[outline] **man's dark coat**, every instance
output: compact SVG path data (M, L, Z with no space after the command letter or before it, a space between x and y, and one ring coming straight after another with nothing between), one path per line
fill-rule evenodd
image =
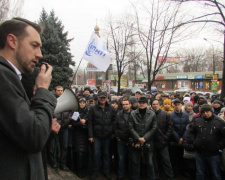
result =
M56 103L56 99L49 92L49 91L43 88L38 88L34 96L31 105L21 82L13 67L2 57L0 55L0 93L1 91L0 100L0 180L43 180L44 176L43 165L41 155L41 151L45 145L50 133L53 113Z

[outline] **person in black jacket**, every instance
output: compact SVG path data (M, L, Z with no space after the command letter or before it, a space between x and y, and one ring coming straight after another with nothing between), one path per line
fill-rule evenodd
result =
M126 165L127 163L129 168L130 167L130 163L126 162L127 159L128 161L132 158L129 155L130 152L129 149L130 133L129 126L129 122L131 110L131 104L129 100L123 100L122 105L122 107L123 109L117 113L115 124L115 134L117 141L117 145L119 161L118 166L118 175L119 175L118 179L123 179L126 173Z
M193 104L193 109L194 113L199 113L199 105L201 104L202 105L201 101L205 101L207 99L203 96L199 96L197 103L194 105Z
M218 180L222 179L220 173L220 161L219 150L223 149L225 146L225 125L224 121L217 116L213 114L213 111L211 106L207 104L203 104L201 108L201 114L203 114L199 116L192 122L189 136L190 148L192 147L196 151L195 155L197 171L196 169L196 180L203 180L205 177L205 169L206 165L208 165L212 178L212 179L216 179Z
M136 110L138 107L138 102L135 96L130 96L129 100L130 100L131 105L131 109L134 110Z
M111 164L111 169L116 171L118 168L118 158L117 143L117 138L116 140L115 136L112 136L110 144L110 148ZM121 110L121 106L119 101L115 100L113 100L112 99L111 104L113 107L116 114Z
M138 101L139 102L137 110L131 112L131 117L129 123L130 132L134 142L133 144L132 153L132 175L131 179L134 180L139 180L140 178L140 169L141 157L145 157L142 159L144 159L146 167L147 178L150 180L154 180L155 178L154 168L153 161L153 153L154 147L153 138L154 134L156 131L157 127L157 123L155 113L147 108L148 106L148 101L146 97L140 97Z
M0 100L0 149L0 180L44 180L44 173L41 152L49 136L51 129L53 113L56 105L56 99L52 96L48 90L51 80L52 67L47 64L47 71L45 65L42 65L36 79L34 89L35 93L31 104L27 95L21 82L21 73L32 73L38 61L42 58L41 47L42 42L40 36L41 29L39 25L25 19L19 18L15 18L0 23L0 29L0 93L1 91Z
M78 117L77 118L73 116L72 115L71 122L73 129L73 153L74 161L73 163L75 167L75 172L79 177L83 177L87 171L87 166L86 166L88 159L87 160L88 154L88 132L87 128L88 118L88 109L86 104L86 100L85 98L81 98L80 97L79 102L78 112L76 112Z
M110 175L110 140L112 135L113 123L115 120L115 114L116 116L114 109L107 101L107 93L105 92L101 92L97 94L98 100L96 104L90 107L89 113L88 116L88 133L89 141L94 144L93 145L93 170L92 179L96 179L98 174L99 168L99 161L101 152L102 152L103 166L103 173L106 179L111 179L109 173Z
M111 104L113 107L115 112L118 113L121 109L121 107L119 101L115 100L113 100L112 99Z
M158 162L161 162L165 173L166 173L167 177L168 180L172 180L173 178L173 173L172 166L170 160L169 154L168 147L173 130L173 124L172 120L170 116L167 112L160 109L160 105L158 100L153 100L152 105L152 109L154 110L156 114L157 126L157 130L154 137L155 150L154 157L154 164L156 179L160 179L159 175L160 175L159 171Z
M35 81L39 71L39 68L34 68L34 72L33 70L32 74L28 73L22 73L22 79L21 81L23 85L28 97L31 102L34 94L33 89L34 91ZM42 152L42 159L44 170L44 172L45 180L48 180L47 165L47 144L46 144L43 149ZM57 134L61 126L58 123L55 117L52 121L52 128L51 126L52 133Z
M220 99L215 99L213 102L212 100L213 112L216 116L217 115L219 114L221 109L223 108L223 104L222 101L218 100Z
M49 138L50 148L49 153L51 164L51 166L56 169L59 167L60 169L65 171L69 171L69 169L66 165L67 156L68 138L68 126L70 121L69 119L71 111L66 111L65 112L59 113L54 115L57 120L57 121L61 126L61 128L58 134L50 134L53 136ZM60 97L63 93L63 89L64 90L62 86L56 86L54 92L54 94L56 98Z

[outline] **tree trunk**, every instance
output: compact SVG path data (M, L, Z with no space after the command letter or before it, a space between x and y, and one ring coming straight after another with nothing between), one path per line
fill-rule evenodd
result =
M222 81L221 96L219 97L224 98L225 96L225 29L224 32L224 36L223 51L223 68L222 77Z

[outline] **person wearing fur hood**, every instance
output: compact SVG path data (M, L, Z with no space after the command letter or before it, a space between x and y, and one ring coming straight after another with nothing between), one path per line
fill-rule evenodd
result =
M193 103L191 102L187 102L184 106L184 110L189 116L189 121L191 122L195 114L193 110Z

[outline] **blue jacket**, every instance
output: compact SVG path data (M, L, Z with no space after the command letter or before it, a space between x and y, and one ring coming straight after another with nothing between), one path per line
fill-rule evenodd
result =
M177 112L174 110L170 115L172 119L173 123L173 129L174 127L173 134L173 139L175 142L179 142L180 138L183 138L186 128L186 127L189 123L190 122L189 119L189 115L185 112Z

